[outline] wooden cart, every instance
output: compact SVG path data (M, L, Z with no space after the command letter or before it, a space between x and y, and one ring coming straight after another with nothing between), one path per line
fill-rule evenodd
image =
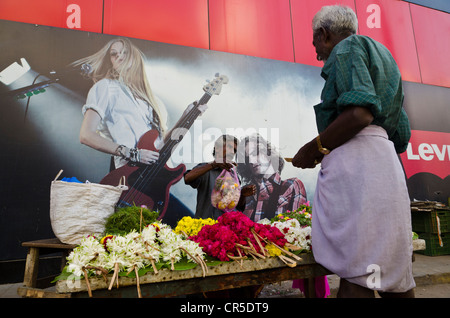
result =
M151 272L139 277L139 289L143 298L173 297L185 295L203 293L247 286L261 285L302 278L306 280L306 296L313 298L315 294L314 277L332 274L324 268L315 262L311 253L300 254L301 260L297 261L297 267L288 267L280 260L274 257L263 260L249 260L226 262L215 266L208 266L208 272L204 278L200 266L189 270L178 270L162 269L156 274ZM120 277L118 289L115 284L110 291L108 288L112 275L108 275L106 281L102 276L88 279L93 297L117 297L121 298L138 297L137 278ZM57 294L73 297L88 297L88 287L84 279L75 281L58 281L56 285Z
M322 266L316 263L312 253L301 253L301 259L294 268L288 267L279 259L274 257L263 260L244 260L240 262L236 261L224 263L214 266L209 266L207 274L204 278L200 265L193 269L184 271L164 269L159 270L157 275L151 272L139 277L139 287L142 297L172 297L216 291L247 286L262 285L296 279L305 279L305 298L315 298L315 292L314 277L333 274ZM22 245L29 247L24 278L24 285L18 288L18 294L23 297L42 298L76 298L89 297L87 284L84 279L72 281L57 281L55 290L45 289L38 284L37 275L40 255L44 252L53 252L58 251L62 252L62 260L65 264L65 256L76 246L64 244L55 239L24 242ZM138 297L137 282L135 278L119 277L119 289L115 285L110 291L108 288L113 275L109 274L106 281L101 276L88 279L93 297L124 298L133 298ZM420 239L413 241L414 251L425 249L425 241Z

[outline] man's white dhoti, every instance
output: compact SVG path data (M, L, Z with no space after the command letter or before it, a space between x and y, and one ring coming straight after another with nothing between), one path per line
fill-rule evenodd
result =
M339 276L353 283L372 289L388 292L404 292L415 287L412 271L412 236L410 202L403 170L393 144L388 138L385 129L372 125L364 129L353 138L324 157L318 177L317 186L314 197L312 217L312 249L317 262Z

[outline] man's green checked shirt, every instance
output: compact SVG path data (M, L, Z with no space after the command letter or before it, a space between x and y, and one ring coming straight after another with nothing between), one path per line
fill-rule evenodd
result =
M338 43L333 49L322 70L321 76L326 80L321 96L322 103L314 106L318 131L321 132L343 111L346 106L357 106L368 107L374 116L373 125L381 126L387 131L389 138L394 144L397 153L405 152L411 135L408 117L402 107L403 97L401 74L395 61L386 47L368 37L359 35L352 35Z

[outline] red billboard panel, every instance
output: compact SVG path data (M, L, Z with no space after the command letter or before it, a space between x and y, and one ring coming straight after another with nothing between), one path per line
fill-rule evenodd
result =
M433 174L443 179L447 177L450 173L450 133L415 130L411 130L411 138L406 152L400 154L406 175L407 179L418 173L425 172Z
M418 56L422 78L422 82L426 84L450 87L450 64L448 61L448 52L450 52L450 21L449 14L435 10L411 4L411 10L412 22L416 41Z
M103 0L38 0L2 0L0 3L0 19L28 23L57 27L64 28L74 29L102 33L102 24Z
M103 32L107 34L111 34L167 43L209 49L208 34L208 5L207 0L104 0L104 25Z
M411 17L408 3L400 1L384 0L358 0L356 3L356 11L358 15L359 33L370 37L385 45L391 52L398 65L404 80L415 82L421 82L419 65L417 57L413 28L411 22Z
M285 61L294 62L291 22L289 0L216 0L209 2L210 26L210 48L214 50L260 57Z
M316 56L315 49L312 44L313 37L311 25L314 15L320 10L322 6L339 4L347 6L355 10L354 1L355 0L291 0L291 5L292 23L295 58L295 62L305 64L323 67L323 62L317 61Z

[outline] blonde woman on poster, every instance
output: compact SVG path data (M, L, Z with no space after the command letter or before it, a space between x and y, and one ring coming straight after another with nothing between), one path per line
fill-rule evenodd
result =
M167 131L167 114L164 104L154 95L146 76L144 54L126 38L118 38L110 41L95 54L76 61L75 65L85 64L91 69L89 75L94 83L88 94L86 102L82 109L84 116L79 135L80 142L94 149L114 156L114 161L111 165L111 172L100 181L104 184L117 184L124 175L129 191L124 191L118 203L119 207L131 205L145 205L150 209L157 211L166 223L172 223L182 216L192 214L188 208L170 193L170 187L181 179L184 169L184 165L173 168L167 166L171 153L164 153L165 158L160 158L160 152L165 144L173 144L172 133L179 139L178 130ZM202 114L207 108L207 104L199 105L195 102L188 106L174 127L178 127L187 118L192 118L192 109L196 107L195 113Z
M163 103L153 93L145 72L145 60L142 52L126 38L118 38L110 41L100 50L92 55L76 61L75 65L88 64L91 68L90 76L94 83L88 94L86 102L83 108L84 119L81 126L80 135L80 142L95 149L115 156L114 164L116 168L123 166L127 161L132 161L147 164L153 164L159 159L159 152L146 149L137 149L136 145L142 135L153 128L159 132L159 137L155 142L155 148L160 149L170 134L167 133L167 112ZM199 108L203 113L207 106L202 104ZM192 103L182 116L186 115L193 106Z

